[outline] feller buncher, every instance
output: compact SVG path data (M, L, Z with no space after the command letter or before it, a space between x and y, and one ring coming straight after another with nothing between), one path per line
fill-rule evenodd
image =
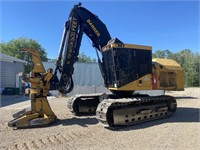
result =
M55 70L50 69L46 72L36 50L24 49L31 54L34 65L33 71L30 74L26 81L31 82L30 94L31 96L31 109L28 111L25 109L13 115L14 119L7 124L11 127L20 127L43 126L55 122L57 117L56 116L51 109L47 100L47 92L50 90L57 90L63 94L70 93L73 89L73 82L72 75L74 71L73 65L78 59L79 51L83 34L86 34L91 40L96 51L101 72L106 88L110 90L113 94L98 94L76 95L71 97L68 101L68 107L75 115L95 113L97 120L105 126L112 127L134 124L167 117L171 115L176 111L177 105L175 97L164 95L154 96L150 96L146 94L137 94L135 90L184 90L184 74L182 69L178 63L170 59L152 59L152 47L148 46L131 44L126 44L116 38L112 39L104 23L95 15L85 8L83 8L80 3L72 8L68 19L65 24ZM60 77L58 78L57 74L59 71Z

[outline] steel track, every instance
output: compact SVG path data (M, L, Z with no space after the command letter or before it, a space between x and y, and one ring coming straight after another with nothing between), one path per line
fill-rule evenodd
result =
M121 126L126 125L130 125L163 118L167 117L173 114L176 110L177 104L175 98L171 96L161 95L163 96L153 96L155 97L147 96L137 96L129 98L122 98L116 97L112 95L100 94L88 94L86 95L77 95L72 97L68 102L68 107L71 111L77 115L90 114L95 114L96 112L96 117L99 122L104 126L109 127Z
M102 101L98 106L96 112L96 117L100 123L107 127L109 126L111 127L124 125L128 125L145 122L147 121L159 119L167 117L171 115L176 111L177 105L175 98L170 96L164 96L166 95L162 96L148 97L135 98L121 99L115 100L117 99L110 99Z

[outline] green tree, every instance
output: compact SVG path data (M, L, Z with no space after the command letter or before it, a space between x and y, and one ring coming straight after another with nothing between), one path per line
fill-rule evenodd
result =
M58 60L56 58L50 59L52 58L48 58L48 62L56 62Z
M167 49L168 50L158 50L154 53L153 53L152 57L155 58L163 58L174 59L174 55L171 51Z
M78 62L89 62L90 63L97 62L95 58L90 58L92 57L85 55L87 54L83 54L85 53L83 52L79 54L78 58ZM56 62L57 59L56 58L50 59L52 58L48 58L48 62Z
M90 56L85 55L83 52L79 54L78 58L78 62L96 62L96 59L94 58L91 59Z
M164 51L160 50L158 50L152 55L154 59L155 58L165 58L165 54Z
M200 59L200 55L197 53L192 53L192 51L188 49L187 49L180 51L175 54L175 60L181 65L184 70L185 74L185 85L190 87L191 86L195 86L195 87L199 86L199 74L200 76L199 71Z
M29 48L34 49L39 51L40 57L42 61L47 61L47 54L44 48L36 41L32 39L22 38L17 38L19 39L14 39L7 42L1 42L0 45L0 52L7 55L12 56L17 58L22 59L28 62L30 61L30 58L25 55L22 53L21 52L22 48ZM31 71L30 65L29 62L26 66L25 64L25 72L27 73Z

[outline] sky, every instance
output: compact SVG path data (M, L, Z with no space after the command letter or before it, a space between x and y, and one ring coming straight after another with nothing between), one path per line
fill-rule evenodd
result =
M68 17L71 8L80 1L82 2L82 6L86 8L99 17L107 27L110 33L112 38L116 37L125 43L152 46L153 52L157 50L164 50L168 49L174 53L184 49L189 49L195 52L199 52L200 48L200 31L199 27L200 23L200 3L198 0L194 1L191 0L187 1L150 1L144 0L140 1L128 0L123 1L118 0L102 1L98 0L94 1L90 0L78 1L60 0L41 0L43 1L35 0L0 0L0 42L8 42L9 40L16 39L20 37L31 38L37 41L46 50L48 58L56 58L58 53L59 47L61 40L64 24ZM96 58L96 54L95 50L91 45L91 43L88 37L84 35L81 44L80 51L93 58Z

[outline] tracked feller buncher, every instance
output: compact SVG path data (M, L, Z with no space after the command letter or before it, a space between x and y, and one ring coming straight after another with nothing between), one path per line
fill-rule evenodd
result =
M79 51L83 34L85 33L91 40L96 51L101 72L106 88L110 90L113 94L108 94L102 93L98 94L76 95L70 98L67 105L70 110L76 115L92 114L96 113L96 117L100 123L108 127L113 127L134 124L167 117L171 115L176 111L177 105L175 97L164 95L154 96L150 96L147 94L138 94L134 91L143 90L184 90L184 74L182 69L178 63L170 59L152 59L152 47L148 46L131 44L126 44L116 38L112 39L104 23L95 15L79 4L72 7L68 20L65 24L55 70L50 80L40 80L41 85L50 84L50 90L57 90L62 93L66 94L72 91L74 86L72 77L74 70L73 64L78 60ZM52 111L50 115L44 115L47 111L43 108L48 106L48 110L51 110L49 104L46 102L46 98L44 98L45 103L37 108L36 104L36 108L42 114L39 116L35 116L44 121L36 125L45 125L54 122L56 118ZM31 126L31 123L26 122L31 122L36 118L27 117L26 113L22 112L8 125L18 127L23 126L20 124ZM41 100L36 98L30 100L33 103ZM46 91L44 89L40 94L45 93L43 96L46 96ZM19 123L17 122L22 119L22 117L26 118ZM56 76L59 72L60 76ZM27 123L20 123L24 121ZM43 77L46 74L42 74ZM52 115L54 116L52 120Z

